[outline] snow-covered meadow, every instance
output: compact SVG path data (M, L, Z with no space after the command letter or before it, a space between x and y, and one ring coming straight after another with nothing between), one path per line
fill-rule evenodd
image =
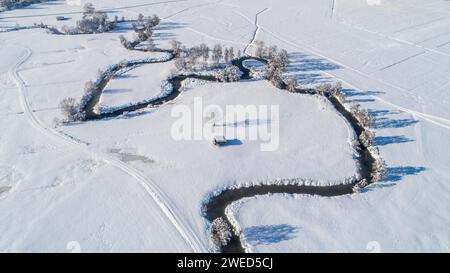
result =
M99 72L120 61L162 56L166 53L130 51L120 46L119 35L132 38L131 27L124 25L107 33L79 35L54 35L41 28L0 33L0 150L0 251L50 251L65 252L70 241L79 242L82 251L155 251L187 252L212 250L207 222L201 213L202 204L210 195L224 188L271 182L285 178L310 179L321 185L339 183L357 173L352 144L354 134L349 126L330 104L316 96L286 93L261 80L232 83L190 82L181 96L159 107L108 119L54 127L54 119L61 117L59 102L66 97L81 98L85 81L97 79ZM450 64L450 3L443 0L287 0L280 1L194 0L165 1L122 0L91 1L96 8L114 16L135 19L140 12L146 15L158 14L163 21L155 30L155 43L160 48L168 48L170 40L177 39L187 46L220 43L251 54L256 39L288 50L290 62L284 77L296 79L301 86L313 86L320 83L342 81L349 103L359 103L375 115L375 142L388 166L386 180L369 186L362 193L332 198L302 195L265 195L241 200L230 208L229 213L241 230L244 244L251 251L301 252L320 251L370 251L375 241L381 251L448 252L450 243ZM170 132L175 119L171 114L173 107L185 104L192 109L194 101L199 96L205 105L279 105L279 148L272 152L260 152L260 141L235 140L226 147L214 148L209 140L175 141ZM161 85L174 67L173 62L142 65L110 81L101 98L101 104L112 108L149 99L162 93ZM0 30L42 22L52 26L74 25L83 7L56 1L0 13ZM57 21L55 16L65 16L69 20Z

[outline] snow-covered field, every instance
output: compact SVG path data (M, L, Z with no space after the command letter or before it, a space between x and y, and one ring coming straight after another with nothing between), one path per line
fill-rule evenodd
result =
M122 61L161 56L165 54L125 50L120 44L118 36L133 37L128 25L108 33L80 35L51 35L41 28L0 33L0 214L0 251L50 251L65 252L72 241L79 243L82 251L155 251L186 252L212 250L207 223L201 212L202 203L213 193L225 188L292 178L310 179L321 185L340 183L358 173L351 142L355 136L349 126L330 104L316 96L290 94L275 88L266 81L245 81L233 83L190 82L180 97L157 108L114 118L54 127L54 118L61 118L59 102L66 97L81 98L85 81L98 79L98 72ZM135 19L140 12L145 15L158 14L163 20L155 31L156 46L168 49L170 40L177 39L187 46L221 43L251 54L255 39L289 50L290 63L285 74L305 86L326 82L342 81L350 102L359 103L375 115L375 142L388 166L386 180L369 186L361 193L331 198L302 195L272 195L249 198L233 204L229 212L242 232L242 238L249 251L303 252L320 251L368 251L374 248L383 251L450 251L450 36L450 2L442 0L288 0L281 1L193 0L166 1L121 0L91 0L97 9L107 11L109 15ZM270 152L259 151L261 142L236 139L226 147L214 148L209 140L175 141L170 133L176 119L170 114L175 106L184 105L193 110L195 99L201 97L204 105L279 105L279 148ZM149 99L160 94L161 84L174 67L173 62L142 65L110 81L101 98L101 105L115 107ZM81 16L82 6L67 5L64 0L0 13L0 29L43 23L56 26L73 25ZM57 21L55 17L64 15L70 20ZM249 125L244 119L234 126Z

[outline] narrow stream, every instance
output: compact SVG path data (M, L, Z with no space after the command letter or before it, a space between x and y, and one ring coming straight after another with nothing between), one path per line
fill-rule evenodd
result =
M353 193L353 186L364 179L370 184L374 182L371 176L374 165L375 159L370 150L358 141L356 151L360 154L356 159L358 163L358 176L361 180L329 186L285 185L257 185L232 189L226 189L217 195L212 197L205 203L203 207L205 218L211 222L215 219L220 217L224 219L230 227L233 227L225 212L227 207L234 202L243 198L247 198L272 193L303 194L315 195L331 197L345 195ZM112 68L109 73L97 81L98 89L86 104L84 110L86 114L85 120L96 120L116 117L128 112L133 112L148 107L155 107L176 99L183 91L183 81L190 78L211 81L217 81L216 77L192 73L173 76L167 80L172 86L172 91L163 97L129 106L125 107L106 113L97 113L94 111L95 107L99 102L104 89L112 78L124 68L132 68L140 65L154 63L161 63L171 61L175 58L172 50L162 49L142 50L149 51L164 52L170 54L168 58L161 60L146 60L134 62L129 62L126 66L117 65ZM347 121L352 127L358 137L365 131L358 121L346 107L335 97L328 94L324 96ZM246 56L232 60L232 64L238 67L242 73L241 80L252 80L251 71L242 64L246 60L254 60L262 62L266 64L267 60L250 56ZM232 235L230 240L227 245L221 247L221 252L231 252L235 253L246 252L236 231L232 229ZM45 28L50 30L54 34L64 34L52 27L36 25L36 26L12 29L13 31L30 28ZM312 95L318 94L315 89L295 89L292 93L298 93ZM283 81L279 89L287 90L287 84ZM0 193L10 190L10 187L0 187Z

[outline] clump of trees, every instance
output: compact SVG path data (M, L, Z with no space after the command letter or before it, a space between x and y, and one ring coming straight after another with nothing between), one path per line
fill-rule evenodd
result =
M96 11L92 3L86 3L83 8L83 16L81 20L77 21L75 29L65 29L70 34L81 34L100 33L109 31L113 28L114 22L109 21L108 15L104 12Z
M231 238L231 231L230 227L226 221L221 217L219 217L212 221L211 230L211 234L213 243L218 246L221 247L226 246Z
M386 164L384 160L378 156L378 149L374 145L375 134L372 130L374 119L369 110L360 108L362 107L358 104L352 104L349 110L351 114L356 120L358 124L362 129L362 131L358 137L359 143L369 151L373 158L372 169L370 175L370 181L375 182L381 181L384 177L386 173ZM333 84L323 84L316 86L316 93L323 96L336 98L340 103L344 103L346 100L345 94L342 90L342 84L340 82ZM363 188L367 186L370 182L366 179L363 179L353 186L353 192L358 192Z
M133 49L133 44L129 41L122 35L120 35L119 38L120 42L125 48L130 50Z

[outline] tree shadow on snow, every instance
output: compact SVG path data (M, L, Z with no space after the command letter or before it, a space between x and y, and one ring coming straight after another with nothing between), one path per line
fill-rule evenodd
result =
M365 191L370 191L374 189L375 188L386 188L395 186L397 182L401 181L404 176L408 176L417 175L421 173L427 169L425 167L405 166L399 166L397 167L390 167L386 168L386 173L385 177L383 181L372 184L370 187L365 188L364 192Z
M264 245L273 244L289 240L295 238L295 233L298 233L299 228L290 225L284 224L279 225L275 225L257 226L247 228L243 231L247 240L250 244L255 246L258 245Z

